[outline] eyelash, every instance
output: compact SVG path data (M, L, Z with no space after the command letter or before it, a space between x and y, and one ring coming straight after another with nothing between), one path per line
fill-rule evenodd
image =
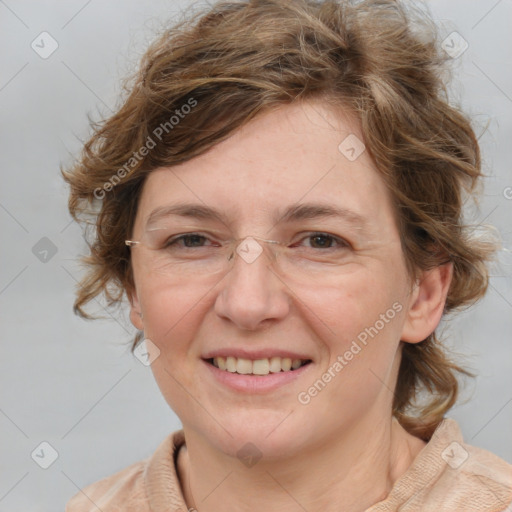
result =
M351 246L349 242L340 237L323 232L311 232L299 240L299 242L317 237L323 237L331 240L331 243L337 243L340 248L350 248ZM195 236L200 237L205 240L209 240L208 237L200 233L193 232L176 236L166 241L163 248L168 248L174 246L190 237L194 237ZM335 249L332 247L328 247L324 249ZM193 247L181 246L187 248L194 248ZM195 246L196 248L205 246ZM293 246L296 246L297 243L294 243Z

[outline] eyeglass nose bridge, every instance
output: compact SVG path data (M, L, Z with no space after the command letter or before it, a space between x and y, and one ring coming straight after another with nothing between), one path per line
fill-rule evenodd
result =
M237 253L246 263L252 263L260 256L264 249L259 242L262 242L266 244L274 244L278 246L283 245L281 242L273 240L265 239L261 237L251 236L246 236L246 237L238 239L232 241L232 249L228 258L228 261L232 261ZM275 260L277 255L275 251L271 251L273 257Z

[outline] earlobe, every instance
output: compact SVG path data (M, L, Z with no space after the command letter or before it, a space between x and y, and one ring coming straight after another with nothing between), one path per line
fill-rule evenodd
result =
M441 319L443 312L452 277L453 269L452 263L448 263L424 272L417 282L411 294L411 299L402 331L401 340L405 342L416 343L423 341L435 330Z
M132 324L139 330L144 330L143 323L143 317L141 309L139 299L135 290L127 294L130 302L130 320Z

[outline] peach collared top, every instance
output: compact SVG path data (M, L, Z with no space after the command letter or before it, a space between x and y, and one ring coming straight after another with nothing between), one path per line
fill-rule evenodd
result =
M452 419L445 419L440 424L427 444L416 457L410 467L395 483L387 498L371 506L366 512L505 512L512 511L512 465L488 451L464 443L458 424ZM177 474L176 463L178 451L185 441L183 431L179 430L170 435L161 443L152 456L84 488L67 503L66 512L186 512L188 508L184 500Z

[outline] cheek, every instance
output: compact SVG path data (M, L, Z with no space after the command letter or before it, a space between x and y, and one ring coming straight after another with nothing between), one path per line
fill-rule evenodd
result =
M332 330L333 337L337 340L345 342L349 339L357 338L358 334L374 326L379 331L390 331L391 324L398 324L397 320L401 319L400 310L404 309L403 305L404 295L403 288L398 279L389 278L383 274L378 278L367 270L361 270L332 285L328 288L324 288L316 294L309 293L308 305Z
M317 306L317 310L322 312L321 318L330 328L329 336L322 338L329 353L329 362L325 370L335 375L339 386L332 386L332 392L341 400L350 401L355 398L362 399L366 393L369 399L382 389L382 382L391 382L395 359L399 346L405 311L404 283L396 272L379 273L364 269L345 277L344 281L318 294L317 301L322 297L322 304ZM344 387L347 382L350 386Z
M182 421L192 414L192 408L189 395L198 396L196 375L197 369L197 359L200 355L193 342L196 337L201 325L201 320L211 306L206 303L209 297L208 290L199 290L195 291L189 286L167 286L148 281L142 288L140 296L143 305L144 323L144 335L157 345L160 351L159 356L150 364L156 382L163 396L171 408L177 412Z
M157 345L160 351L160 355L157 366L164 366L170 371L179 370L180 366L186 366L188 360L196 359L200 355L193 350L198 350L193 343L202 321L211 305L214 290L211 283L207 286L196 285L192 286L186 282L181 282L174 279L171 284L167 277L154 275L140 275L139 285L137 289L144 320L144 335Z
M387 402L393 398L393 383L405 307L400 286L390 284L387 279L376 280L361 272L347 280L340 286L330 288L317 296L318 310L323 312L322 320L330 327L329 334L322 339L328 353L328 363L323 364L319 374L308 384L312 386L301 391L311 396L319 396L315 403L319 411L326 409L325 418L332 418L328 411L332 404L338 404L342 416L353 417L364 415L380 397ZM320 295L324 298L321 307L319 303ZM327 385L317 385L319 379Z

